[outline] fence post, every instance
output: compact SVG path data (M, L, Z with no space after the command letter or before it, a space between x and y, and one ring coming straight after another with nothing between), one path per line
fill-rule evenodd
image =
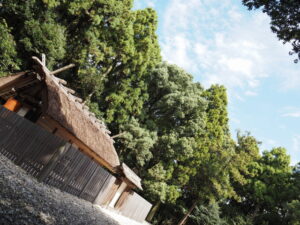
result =
M70 148L71 145L68 141L66 144L60 147L59 147L45 167L42 170L37 177L38 181L41 182L47 177L54 168L56 165L58 161L65 152Z

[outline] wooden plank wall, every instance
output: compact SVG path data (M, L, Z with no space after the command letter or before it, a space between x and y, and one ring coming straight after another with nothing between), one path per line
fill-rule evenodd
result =
M103 205L109 205L110 201L112 200L114 196L117 191L118 187L119 187L121 182L118 180L113 176L109 176L105 182L104 186L103 187L100 191L94 202L94 204Z
M66 142L42 129L41 129L33 123L23 118L12 112L5 109L4 107L0 106L0 153L1 153L19 165L29 173L34 176L38 176L39 174L45 166L51 159L56 149L57 149L61 146L64 146Z
M101 198L106 197L101 195L109 193L107 189L112 187L107 185L107 181L116 178L98 164L81 152L74 146L70 145L66 141L18 115L6 109L0 105L0 153L7 157L25 170L30 174L44 182L55 187L91 202L95 201L96 197Z
M136 193L132 191L126 190L121 196L115 207L121 214L125 216L133 219L139 222L143 222L146 218L148 214L152 207L152 204Z

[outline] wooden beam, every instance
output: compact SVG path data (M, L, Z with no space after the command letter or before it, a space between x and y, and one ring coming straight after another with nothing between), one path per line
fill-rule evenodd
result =
M31 75L30 75L26 77L24 77L22 76L7 84L1 87L0 96L3 95L12 91L12 87L13 88L16 90L23 87L27 86L31 84L40 81L38 80L37 80L35 76Z
M124 135L125 134L127 133L125 132L121 132L121 133L111 136L112 139L113 137L113 139Z
M42 63L44 62L40 61L40 59L38 57L34 56L31 58L39 65L46 68L46 66Z
M54 75L58 73L62 72L68 69L75 67L75 64L70 64L54 71L50 72L53 76Z

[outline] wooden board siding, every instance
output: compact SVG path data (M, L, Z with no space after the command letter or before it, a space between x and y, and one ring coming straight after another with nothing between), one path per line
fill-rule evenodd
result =
M120 180L118 180L113 176L109 176L106 180L104 185L102 189L100 191L94 202L94 204L96 204L106 206L110 203L118 189L120 185Z
M77 149L76 146L71 145L66 141L18 115L6 109L0 105L0 153L4 155L11 160L18 164L30 174L44 182L55 187L93 203L95 199L100 193L108 193L107 189L112 187L107 186L107 179L113 177L112 175L97 163Z
M147 216L149 212L152 207L152 204L147 201L135 192L126 190L128 191L123 192L123 193L120 198L115 207L121 214L125 216L133 219L139 222L143 222Z
M65 145L65 141L55 136L50 134L46 131L40 128L34 124L12 112L5 109L4 107L0 106L0 153L1 153L19 165L32 175L36 177L50 160L56 150L61 146Z

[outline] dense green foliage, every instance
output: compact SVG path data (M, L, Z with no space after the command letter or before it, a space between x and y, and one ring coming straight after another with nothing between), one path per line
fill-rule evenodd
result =
M81 0L42 0L24 0L6 1L0 0L0 76L20 70L31 69L31 56L46 53L48 68L53 69L72 62L76 64L75 68L62 74L85 100L95 114L106 122L113 134L120 134L115 143L120 159L125 162L142 178L144 190L141 194L155 205L148 218L155 224L168 225L181 223L193 225L200 224L260 225L265 224L300 224L300 166L291 168L289 158L284 148L276 148L260 153L258 141L248 133L238 132L236 138L232 138L229 131L227 107L227 96L225 87L218 85L205 89L198 83L193 81L192 76L178 67L161 61L160 51L156 34L157 18L156 13L153 9L132 10L133 0ZM264 11L272 17L272 28L282 40L293 43L295 53L299 54L299 30L293 28L299 23L294 17L293 1L256 1L245 0L244 4L251 8L264 7ZM284 20L285 16L291 20ZM285 11L280 14L278 10Z
M47 64L50 69L71 62L75 62L77 66L70 75L66 73L65 75L76 89L80 92L83 98L93 103L92 108L109 123L114 122L111 126L112 131L117 131L119 125L133 116L139 114L146 96L144 90L146 85L144 80L145 72L155 66L160 60L160 52L156 35L157 17L155 11L151 9L132 11L132 0L121 1L117 0L105 1L101 0L93 1L86 0L82 1L66 1L62 0L42 1L31 0L27 1L18 0L14 1L0 1L1 5L0 13L1 25L5 28L1 38L6 40L1 43L1 49L5 48L0 57L5 65L0 71L6 72L11 67L15 69L19 60L22 64L20 68L25 69L31 64L31 56L46 53L47 57Z
M292 44L292 50L290 54L295 54L299 58L294 60L297 62L300 58L300 19L299 15L300 13L300 5L299 1L295 0L242 0L244 5L248 7L249 10L261 8L263 12L269 16L271 20L270 25L271 25L271 29L277 36L281 40L285 43L288 42Z
M12 35L11 36L10 30L7 25L6 21L2 19L1 21L0 19L0 31L1 29L0 38L0 44L1 42L0 49L0 53L1 51L0 58L0 77L11 71L17 70L19 67L18 68L18 63L19 59L17 58L17 54L15 46L16 45Z

